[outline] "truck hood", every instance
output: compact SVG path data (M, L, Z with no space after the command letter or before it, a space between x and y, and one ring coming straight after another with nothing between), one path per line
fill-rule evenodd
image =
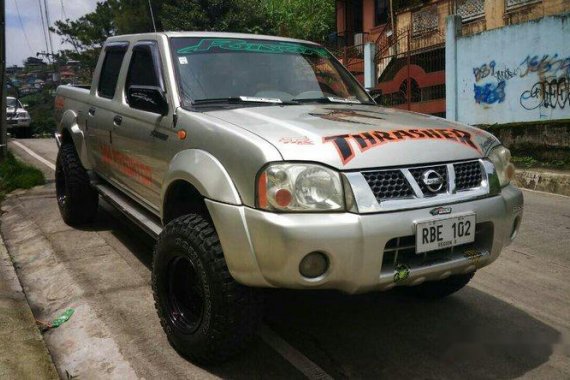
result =
M249 107L211 111L207 112L208 115L236 125L262 137L278 149L285 160L298 161L316 161L344 170L429 163L478 158L486 156L491 148L499 144L498 140L490 134L477 128L450 122L441 118L376 106L328 104L300 105Z

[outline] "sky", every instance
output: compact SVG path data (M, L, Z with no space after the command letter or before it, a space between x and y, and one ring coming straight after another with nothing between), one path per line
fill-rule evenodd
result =
M43 7L44 0L5 0L6 8L6 45L7 65L11 66L15 64L21 66L25 59L30 56L36 56L36 52L41 51L46 51L46 46L44 36L42 32L42 25L39 4L41 2ZM98 0L47 0L48 7L51 25L57 20L65 18L62 9L62 4L67 18L74 19L94 10ZM60 37L52 33L51 37L53 42L54 52L60 49L62 45ZM20 18L18 16L18 10L19 8Z

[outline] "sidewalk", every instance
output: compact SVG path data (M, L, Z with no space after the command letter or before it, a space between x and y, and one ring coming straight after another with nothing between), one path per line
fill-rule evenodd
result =
M0 378L11 379L59 379L58 374L38 328L36 326L35 320L22 289L14 268L3 241L0 236L0 343Z
M515 176L515 182L517 186L528 189L547 192L569 196L570 196L570 171L558 171L543 169L519 169L517 168Z

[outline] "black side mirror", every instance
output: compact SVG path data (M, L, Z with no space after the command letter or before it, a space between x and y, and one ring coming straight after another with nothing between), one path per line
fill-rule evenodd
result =
M159 114L165 116L168 112L168 105L164 91L160 87L152 86L133 86L128 87L127 100L130 106L137 109Z

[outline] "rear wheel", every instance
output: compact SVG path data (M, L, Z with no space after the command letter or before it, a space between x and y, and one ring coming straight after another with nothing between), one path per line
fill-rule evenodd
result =
M66 224L73 226L83 225L92 222L96 217L98 205L98 194L92 186L87 172L83 167L73 145L69 144L63 144L60 148L57 158L55 178L57 203L62 217Z
M227 267L219 240L211 222L199 215L192 214L177 218L167 225L157 241L153 264L152 282L156 308L163 328L171 344L179 353L193 361L204 364L220 363L238 354L248 345L254 336L261 318L262 300L258 290L240 285L231 276Z
M446 297L464 288L474 276L475 272L451 276L443 280L435 281L429 281L416 286L404 287L400 288L406 293L419 298L428 299L438 299Z

